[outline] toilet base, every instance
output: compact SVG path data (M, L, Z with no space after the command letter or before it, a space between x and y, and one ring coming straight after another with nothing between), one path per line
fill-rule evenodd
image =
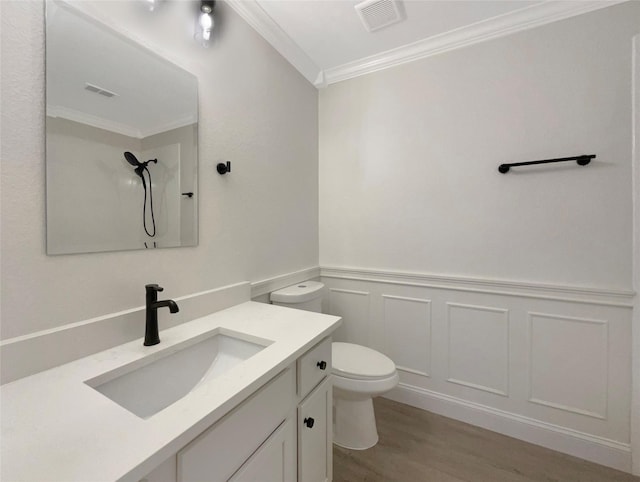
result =
M333 433L333 443L344 448L356 450L364 450L375 446L379 440L378 436L372 399L370 398L355 400L340 398L336 397L334 391L333 408L334 412Z

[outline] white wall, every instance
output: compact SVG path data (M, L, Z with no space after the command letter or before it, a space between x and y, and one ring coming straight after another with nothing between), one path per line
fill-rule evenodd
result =
M140 157L146 160L156 159L157 163L148 166L151 176L152 189L147 192L147 203L146 212L143 211L144 205L137 213L133 212L134 217L138 215L138 231L148 246L161 247L173 247L180 246L181 232L181 222L180 218L182 201L181 190L181 165L186 162L181 153L181 145L176 143L166 145L143 150ZM155 219L155 234L153 238L147 235L139 218L143 212L147 221L146 227L148 231L153 234ZM138 196L142 189L142 200L144 204L144 188L138 184ZM151 200L153 200L153 217L151 210Z
M141 143L139 139L107 131L61 118L47 117L47 153L49 160L47 174L47 251L52 254L130 249L143 247L141 216L143 204L141 180L122 156L124 151L130 151L140 158Z
M160 10L150 15L140 2L80 2L80 7L132 36L197 76L200 90L199 151L199 246L191 248L48 257L45 253L44 64L43 1L1 2L2 95L1 236L1 297L2 335L4 339L142 305L145 283L156 282L165 287L164 295L172 298L245 280L259 280L313 266L318 264L317 91L223 2L217 2L217 42L207 51L193 42L192 31L197 5L193 2L165 2ZM232 161L232 174L220 177L214 167L220 159Z
M631 37L640 30L640 2L631 2L328 86L320 95L320 266L343 266L622 289L631 287ZM496 171L500 163L570 156L586 153L599 156L590 166L562 165L515 169L504 176Z
M145 243L149 247L175 247L181 245L181 227L189 232L184 238L193 240L197 231L193 224L187 225L181 222L181 207L185 205L193 210L194 200L181 196L182 170L193 171L193 126L187 126L143 139L134 138L60 118L47 117L47 253L62 254L134 249L144 249ZM152 190L147 192L147 230L153 233L153 220L156 227L155 237L148 237L143 226L144 192L141 179L123 157L123 151L131 151L139 160L158 159L157 163L150 165ZM151 217L151 191L153 196L153 218ZM192 181L190 190L194 190Z
M141 143L143 149L153 149L176 143L180 146L180 165L179 178L180 182L179 191L181 199L179 217L180 221L179 232L181 237L178 241L184 246L197 244L198 227L197 222L198 188L197 163L183 161L189 159L197 158L197 125L182 127L144 138ZM184 192L195 192L195 197L189 198L180 194Z
M320 93L320 260L322 280L327 284L326 311L344 318L336 338L372 346L393 358L400 372L400 384L390 398L626 471L632 470L631 412L632 228L632 37L640 31L640 2L630 2L332 85ZM584 154L598 155L590 166L560 165L515 169L503 176L496 169L502 163Z

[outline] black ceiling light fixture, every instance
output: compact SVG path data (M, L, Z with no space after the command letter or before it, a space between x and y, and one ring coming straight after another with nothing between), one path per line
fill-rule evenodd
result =
M204 48L209 47L211 41L212 33L214 26L214 17L213 12L215 4L215 0L201 0L200 5L200 12L196 24L195 34L194 37Z

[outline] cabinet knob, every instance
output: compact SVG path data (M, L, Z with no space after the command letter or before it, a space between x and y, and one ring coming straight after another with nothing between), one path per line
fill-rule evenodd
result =
M305 418L303 422L308 428L312 428L314 425L315 420L311 417L307 417L309 418Z
M321 370L325 370L327 366L327 365L326 361L320 361L317 363L317 367L321 368L319 369Z

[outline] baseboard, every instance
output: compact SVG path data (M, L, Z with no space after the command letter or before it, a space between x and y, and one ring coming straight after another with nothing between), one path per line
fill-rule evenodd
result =
M507 412L440 393L401 383L398 387L384 397L396 401L512 437L629 473L631 472L631 448L629 444L603 438Z
M2 341L0 345L0 384L7 383L133 340L144 337L145 306L137 308L110 314L87 320ZM180 308L179 313L170 315L166 309L158 313L161 330L175 326L250 300L250 283L244 282L215 289L175 298Z
M320 277L320 267L311 267L305 269L258 281L251 283L251 297L252 299L272 292L290 285L311 279Z

